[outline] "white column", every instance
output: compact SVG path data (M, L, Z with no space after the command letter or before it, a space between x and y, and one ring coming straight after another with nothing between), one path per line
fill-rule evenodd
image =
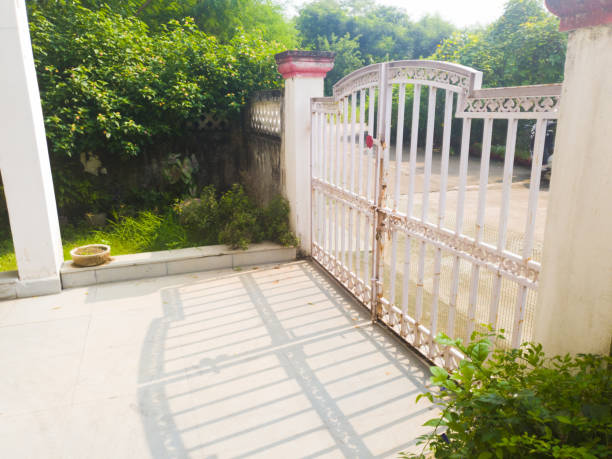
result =
M0 6L0 168L7 204L18 267L19 279L17 286L17 296L30 296L58 292L61 288L59 271L63 258L59 226L39 93L37 83L24 0L1 0Z
M300 240L300 249L304 255L310 255L311 247L311 229L310 146L311 114L310 99L314 97L322 97L324 93L324 79L327 72L333 68L333 53L305 51L286 51L275 56L279 71L285 79L283 114L283 138L282 153L285 170L284 193L290 204L291 210L290 220L292 229Z
M561 30L574 29L569 35L560 113L555 146L547 221L546 225L538 307L536 313L535 340L541 342L550 354L581 353L609 354L611 348L612 328L612 51L612 24L600 24L606 17L605 12L594 11L589 20L584 2L573 1L547 1L549 9L561 16ZM612 7L608 7L607 15L608 21L612 20Z

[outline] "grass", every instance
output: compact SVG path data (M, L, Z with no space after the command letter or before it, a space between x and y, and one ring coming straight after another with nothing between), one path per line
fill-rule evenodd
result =
M0 271L7 271L16 270L16 258L14 252L13 243L11 238L10 233L4 236L0 241Z
M64 260L71 260L70 251L77 247L92 244L105 244L111 246L111 255L119 255L185 248L221 242L235 248L240 247L246 249L251 242L267 239L288 246L296 245L297 241L289 229L289 203L280 196L272 201L264 208L258 208L251 202L241 186L235 184L232 188L220 197L217 201L215 188L211 186L205 188L200 199L190 199L191 205L179 205L180 213L174 207L163 213L141 211L134 215L120 215L115 212L104 228L94 228L83 223L77 226L67 224L61 227ZM9 271L17 268L12 239L10 233L6 231L7 225L0 229L0 271ZM121 213L128 212L127 208L122 208Z
M148 211L144 211L135 216L126 216L120 217L115 215L106 227L98 229L83 225L79 226L66 225L61 228L64 260L71 260L70 251L76 247L89 244L106 244L111 246L111 255L119 255L153 251L174 249L197 246L199 242L190 239L185 230L178 222L175 216L169 213L165 215L159 215ZM0 241L0 271L17 270L16 260L11 235L7 234Z

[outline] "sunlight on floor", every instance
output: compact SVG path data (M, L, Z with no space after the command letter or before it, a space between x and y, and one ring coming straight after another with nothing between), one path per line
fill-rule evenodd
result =
M58 295L0 303L0 372L0 457L289 457L397 457L397 451L414 450L415 438L426 430L420 425L432 416L428 402L414 403L428 378L428 369L388 333L370 323L367 312L351 300L309 262L292 263L179 276L67 290Z

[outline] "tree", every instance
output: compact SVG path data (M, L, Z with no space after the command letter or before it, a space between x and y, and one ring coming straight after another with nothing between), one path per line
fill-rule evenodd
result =
M174 148L188 154L190 146L188 140L193 133L190 129L206 114L228 117L237 116L252 91L277 87L280 81L273 56L283 48L279 44L265 42L259 34L249 34L240 29L226 44L199 30L192 19L170 22L154 32L138 17L114 13L109 5L92 10L75 1L30 3L30 30L58 203L64 210L88 203L91 207L106 206L115 190L110 190L101 183L97 189L93 186L95 178L84 175L81 155L97 155L108 172L125 170L137 156L169 155Z
M507 86L552 83L562 82L566 43L566 36L558 31L558 18L547 13L540 0L510 0L506 5L503 15L487 28L457 32L442 42L431 58L435 59L460 63L483 71L483 83L487 86Z
M332 34L330 41L325 37L320 37L317 48L323 51L332 51L336 53L333 69L327 75L325 79L325 94L332 94L333 82L336 82L353 71L358 69L364 65L359 48L359 43L357 38L352 38L349 33L342 37L337 37Z
M81 5L91 10L106 8L125 17L136 17L144 22L153 30L158 30L162 26L173 20L181 21L191 16L200 30L210 35L214 35L222 42L227 42L242 30L248 33L259 33L267 41L279 42L287 48L295 47L297 34L292 24L285 18L282 6L272 0L82 0ZM35 3L43 5L66 0L31 0Z
M365 64L394 60L411 59L427 56L434 52L438 43L451 34L455 27L438 16L427 16L416 22L412 22L407 13L398 8L378 5L360 0L319 0L303 6L296 20L296 27L299 31L303 47L324 50L332 49L337 53L336 62L340 63L334 72L329 75L327 85L332 84L345 75L341 70L345 72L360 60ZM356 43L357 47L349 45L349 41Z

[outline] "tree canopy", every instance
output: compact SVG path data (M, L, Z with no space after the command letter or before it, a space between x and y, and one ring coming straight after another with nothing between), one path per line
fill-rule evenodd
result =
M260 34L265 41L279 43L288 48L298 45L295 30L292 23L285 17L282 5L271 0L81 0L80 5L93 11L107 9L122 16L136 18L148 25L150 29L157 30L172 20L181 21L188 17L193 18L193 22L201 31L214 36L221 42L227 42L241 32ZM54 4L64 4L67 0L31 0L32 3L48 7Z
M464 64L484 72L484 83L488 86L501 86L552 83L562 81L566 42L566 36L558 31L558 19L545 10L542 0L508 0L501 18L486 27L458 30L450 23L435 15L426 16L414 22L403 9L378 5L362 0L317 0L304 6L295 20L295 24L302 47L314 49L335 51L337 55L334 69L327 78L326 89L329 93L331 85L350 72L364 65L392 60L427 58Z
M509 0L501 17L496 21L487 27L471 30L457 31L441 43L431 57L437 60L460 63L483 71L483 83L488 87L555 83L562 82L566 45L566 35L558 31L559 22L557 18L547 12L540 0Z
M343 76L360 67L368 64L393 60L426 58L434 52L438 44L455 30L454 26L436 15L426 16L414 23L403 9L375 4L361 0L317 0L304 6L295 20L302 47L312 49L336 51L337 55L334 69L330 74L326 83L327 88Z

